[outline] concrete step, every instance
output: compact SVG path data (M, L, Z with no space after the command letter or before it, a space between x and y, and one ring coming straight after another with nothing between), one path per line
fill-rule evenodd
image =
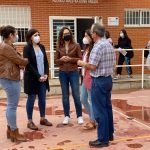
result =
M127 78L127 75L122 75L120 79L116 80L113 80L113 90L126 89L138 89L142 88L142 75L134 75L133 78ZM144 75L144 79L143 86L144 84L143 88L150 88L150 76L147 74Z
M127 75L122 75L120 79L118 80L113 80L113 90L126 89L138 89L142 88L142 76L140 75L134 75L133 78L127 78ZM50 86L50 95L55 95L62 94L61 91L61 89L59 79L51 79L49 80ZM144 77L144 88L150 88L150 79L148 74L145 74Z
M134 75L133 78L128 78L126 77L128 76L124 75L118 80L113 80L113 90L126 89L138 89L142 88L142 76L140 75ZM49 80L50 86L50 92L47 93L47 95L58 95L62 94L61 91L61 89L59 79L51 79ZM144 88L150 88L150 79L148 74L144 75ZM3 91L1 87L0 90L0 98L5 97L6 97L6 95L4 91ZM23 86L22 84L21 95L24 96L26 95L23 92Z

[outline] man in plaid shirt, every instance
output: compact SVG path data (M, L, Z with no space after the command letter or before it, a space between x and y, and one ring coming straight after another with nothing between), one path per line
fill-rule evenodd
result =
M104 38L105 32L105 28L101 26L98 24L93 24L91 29L92 33L92 37L95 43L91 52L89 59L89 63L86 63L80 60L78 61L78 65L81 66L85 67L91 70L92 83L91 94L92 105L94 113L94 116L98 125L98 137L95 141L91 141L90 140L89 145L93 147L105 147L109 146L109 141L112 141L113 139L114 128L113 121L113 117L111 99L112 83L112 79L111 75L113 74L115 61L114 54L114 50L111 44Z

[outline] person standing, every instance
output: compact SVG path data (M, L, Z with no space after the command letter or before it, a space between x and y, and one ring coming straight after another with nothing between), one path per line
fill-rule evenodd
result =
M12 26L8 25L0 28L0 35L1 35L3 39L2 43L0 43L0 84L5 91L7 95L7 108L6 112L7 124L7 137L9 140L10 138L12 142L17 142L17 141L21 142L25 142L26 140L26 138L22 135L19 132L16 121L16 113L19 100L21 87L20 78L20 69L25 67L27 65L28 61L28 59L24 58L21 57L17 52L13 44L14 43L17 41L18 37L16 29Z
M83 129L87 130L91 130L96 128L96 123L94 117L92 105L91 100L91 88L92 80L90 75L90 71L86 68L82 67L82 74L83 80L81 88L81 101L85 109L89 115L90 119L91 120L87 123L86 124L83 128ZM83 43L85 46L85 48L82 59L84 62L88 62L89 61L89 57L91 50L93 46L93 41L92 36L90 30L86 30L84 34L85 34L83 39Z
M150 41L148 41L144 51L144 56L146 59L146 64L149 71L150 69ZM147 77L150 78L150 76ZM146 50L147 49L149 50Z
M113 122L113 117L111 99L112 83L112 79L111 75L113 74L114 66L114 60L115 62L114 55L114 50L112 46L104 37L105 32L105 28L101 26L98 24L93 24L91 28L92 36L92 37L94 41L95 42L89 58L89 62L87 63L80 60L78 61L78 65L83 66L91 70L92 82L91 94L92 104L95 119L98 125L97 129L98 131L98 137L95 141L90 141L89 144L92 147L105 147L109 146L109 141L113 140L114 127Z
M113 41L111 37L110 36L109 30L108 32L106 29L105 34L105 36L109 43L113 46ZM116 62L115 60L114 67L114 72L112 76L114 77L115 76ZM116 52L115 52L114 53L114 58L116 61ZM115 50L114 48L114 52Z
M150 41L148 41L145 48L144 53L144 57L147 58L149 54L150 50L149 51L150 47ZM149 50L146 50L147 49Z
M105 36L107 40L108 40L111 45L113 45L113 41L111 37L110 36L109 30L108 32L106 29L105 34Z
M40 114L41 119L40 120L40 124L43 125L48 126L52 126L52 123L48 121L45 117L46 101L46 90L50 91L49 90L49 83L48 79L49 71L49 67L47 58L44 45L40 44L40 34L38 30L36 29L30 29L27 34L26 37L27 44L24 48L23 50L23 54L24 58L28 58L29 62L30 63L26 66L24 74L24 91L28 96L26 106L27 115L28 119L27 127L32 130L38 130L38 128L34 123L32 118L33 112L34 104L36 97L37 94L38 96L38 103Z
M62 94L62 100L64 112L65 119L64 117L63 124L65 125L69 123L70 119L70 111L69 92L69 84L70 84L72 91L72 95L74 100L76 111L77 116L77 120L78 124L83 124L82 111L82 107L80 99L79 88L79 75L77 63L78 60L81 59L82 55L80 46L74 40L73 35L71 31L68 27L64 27L60 30L57 43L57 49L55 55L55 62L59 67L59 78L61 86Z
M119 54L118 65L123 65L123 64L125 60L126 65L131 65L131 57L132 59L134 55L133 50L128 51L124 49L132 49L131 41L127 34L126 30L124 29L123 28L120 32L120 36L118 40L118 45L115 45L115 48L118 48L120 50ZM131 66L127 66L126 69L128 74L128 78L132 78L132 70ZM122 67L118 67L117 70L117 75L114 79L116 80L119 79L122 71Z

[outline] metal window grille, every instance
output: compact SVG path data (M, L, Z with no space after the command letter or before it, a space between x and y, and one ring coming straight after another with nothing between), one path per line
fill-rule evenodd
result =
M126 9L125 12L125 26L134 27L149 27L150 25L150 10L144 9Z
M17 29L19 37L19 41L17 42L26 42L25 37L26 34L28 30L31 26L31 12L30 7L15 6L11 6L1 5L0 8L0 26L7 25L11 25L13 26Z
M51 66L50 71L51 69L51 78L58 78L59 67L54 63L54 56L56 51L56 47L58 35L59 32L62 27L65 26L69 27L73 33L75 40L76 42L77 40L77 33L78 35L77 26L78 26L77 23L77 19L93 19L93 22L97 22L102 23L102 18L97 16L93 17L86 16L88 17L82 16L51 16L49 17L50 33L50 59L51 63L50 61Z
M75 25L75 18L71 18L55 17L57 18L53 18L51 21L52 24L51 25L52 28L50 29L52 29L51 34L52 32L51 37L51 68L53 68L52 73L51 71L52 75L52 78L57 78L58 76L58 68L57 70L58 66L55 64L54 63L54 55L56 50L57 44L57 40L60 29L64 26L66 26L71 29L72 32L75 37L76 40Z

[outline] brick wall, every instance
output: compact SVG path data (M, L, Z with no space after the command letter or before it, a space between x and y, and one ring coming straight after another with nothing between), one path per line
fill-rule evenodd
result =
M50 32L51 32L49 28L49 16L102 16L103 18L104 26L105 24L107 30L109 30L114 43L115 45L117 42L120 29L124 27L124 8L150 8L150 1L148 0L131 0L121 0L123 1L117 0L99 0L99 4L79 4L71 3L73 4L67 3L56 3L52 2L52 0L18 0L0 0L0 5L16 5L29 6L31 7L32 27L39 29L39 30L41 34L41 41L45 46L48 51L50 48ZM144 48L146 43L150 38L149 39L150 28L126 28L128 34L132 41L132 44L134 48ZM119 26L117 27L108 27L107 24L107 17L111 17L109 16L114 17L112 16L119 17ZM132 64L142 63L141 62L141 52L137 52L132 60ZM135 68L134 66L133 72L135 73L139 73L141 72L141 68ZM21 52L22 50L23 44L21 47L19 44L18 48ZM123 71L124 74L127 71Z

